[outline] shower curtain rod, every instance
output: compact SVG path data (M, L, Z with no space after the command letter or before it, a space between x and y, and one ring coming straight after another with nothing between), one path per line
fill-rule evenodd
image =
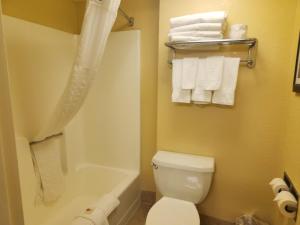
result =
M119 8L119 11L124 18L128 21L129 26L132 26L130 27L134 26L134 21L135 21L134 17L132 17L128 16L128 15L123 9Z

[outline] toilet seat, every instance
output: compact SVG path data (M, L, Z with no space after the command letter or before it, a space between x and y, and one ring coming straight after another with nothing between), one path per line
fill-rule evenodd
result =
M197 210L195 205L191 202L189 202L177 199L166 197L164 197L156 203L150 210L147 216L146 225L200 225L200 218Z

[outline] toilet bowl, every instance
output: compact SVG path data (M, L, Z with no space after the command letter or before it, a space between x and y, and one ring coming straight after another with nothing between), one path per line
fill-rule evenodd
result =
M210 157L206 157L186 154L176 153L164 151L158 151L152 160L155 182L159 191L163 196L159 201L155 203L148 213L146 221L146 225L200 225L200 218L195 204L203 201L207 195L210 187L214 170L214 159Z
M147 217L146 225L200 225L200 218L197 210L194 204L190 202L176 199L167 197L162 197L150 210Z

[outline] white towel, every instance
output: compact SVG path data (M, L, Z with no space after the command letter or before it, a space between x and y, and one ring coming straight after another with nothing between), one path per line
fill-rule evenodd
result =
M223 35L221 31L184 31L180 32L169 32L168 36L170 37L175 36L182 36L199 37L206 37L219 38L223 38Z
M90 210L86 211L79 216L75 217L73 221L72 220L72 225L109 225L109 223L106 216L104 214L103 210L99 209L88 209Z
M171 28L187 25L191 24L200 23L222 23L226 20L227 16L225 12L223 11L218 11L214 12L200 13L188 15L184 16L176 17L170 19L170 24Z
M182 79L183 59L173 59L172 64L173 65L172 68L172 102L183 103L190 103L191 99L191 91L189 90L184 90L181 88L182 80Z
M212 102L215 104L230 105L234 105L235 93L236 86L237 82L238 72L240 62L240 58L234 58L226 57L224 60L223 78L222 81L221 86L218 91L217 89L214 93Z
M96 202L85 209L85 211L78 216L73 220L72 225L108 225L108 221L107 219L110 214L118 207L120 203L119 199L114 196L113 194L109 193L110 194L106 194L103 196Z
M217 90L220 88L222 82L223 68L224 60L224 56L212 56L214 57L210 57L206 58L206 79L204 85L204 90L208 90L212 91Z
M42 198L44 202L52 202L58 199L63 193L65 189L65 181L62 170L61 163L61 153L63 145L62 143L63 137L59 136L60 137L54 137L45 141L31 145L31 149L34 161L34 165L37 177L39 181L40 185Z
M194 89L196 81L196 77L198 68L198 58L185 58L183 59L182 74L182 89L186 89L190 90Z
M211 91L204 90L204 88L203 84L205 83L206 75L206 59L199 59L198 62L198 70L196 79L196 83L195 88L192 93L192 101L197 104L207 104L211 103L212 93Z
M109 193L110 194L106 194L103 196L96 202L90 206L90 208L101 209L103 210L105 216L107 217L118 207L120 203L119 199L114 196L113 194Z
M177 27L170 29L171 34L172 33L176 32L193 31L223 31L224 27L224 24L222 23L197 23L195 24L191 24L178 27Z
M174 36L172 35L169 40L172 42L183 42L194 41L209 40L221 39L224 36L216 37L199 37L183 36Z

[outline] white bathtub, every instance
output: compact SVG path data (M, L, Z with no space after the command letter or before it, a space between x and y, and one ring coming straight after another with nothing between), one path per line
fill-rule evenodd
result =
M112 193L120 199L120 206L109 216L109 221L110 225L125 225L140 205L140 190L138 176L138 172L129 171L90 164L84 164L79 166L73 176L68 180L66 192L69 192L55 205L50 206L52 215L48 215L48 219L42 225L67 225L71 224L73 218L92 203L98 200L102 196L107 193Z
M109 221L110 225L125 225L140 205L140 196L139 173L135 171L106 167L94 164L80 164L75 170L67 172L66 179L66 189L62 197L54 203L45 205L44 203L36 202L36 178L34 174L28 143L25 138L18 138L17 142L18 148L18 157L23 208L24 213L25 225L71 225L72 219L92 203L96 201L105 194L111 192L120 199L120 206L109 216Z

